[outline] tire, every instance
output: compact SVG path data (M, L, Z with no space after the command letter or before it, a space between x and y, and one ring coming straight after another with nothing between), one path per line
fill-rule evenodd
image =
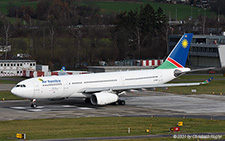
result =
M119 105L125 105L126 104L125 100L121 100L121 104Z
M118 100L118 104L121 105L125 105L125 100Z
M38 106L35 104L31 104L32 109L33 108L36 108Z
M85 103L91 103L91 102L90 98L85 98Z

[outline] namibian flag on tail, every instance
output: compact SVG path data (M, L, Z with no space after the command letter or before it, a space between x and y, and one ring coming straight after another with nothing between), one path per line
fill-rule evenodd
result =
M63 66L58 74L59 76L64 75L68 75L68 73L66 71L65 66Z
M167 69L180 68L184 68L186 63L187 58L189 50L193 35L193 33L187 33L183 35L172 51L167 58L164 63L157 68L155 69Z
M60 71L61 72L66 72L65 66L63 66Z

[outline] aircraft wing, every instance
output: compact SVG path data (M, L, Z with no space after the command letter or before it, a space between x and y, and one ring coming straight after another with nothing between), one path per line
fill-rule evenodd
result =
M104 91L118 91L135 90L145 89L158 88L162 88L178 86L191 86L205 84L209 83L213 78L212 76L211 78L208 78L210 79L204 81L204 82L186 83L172 83L164 84L148 85L138 85L122 86L107 87L93 88L87 88L80 91L80 92L85 93L92 93Z

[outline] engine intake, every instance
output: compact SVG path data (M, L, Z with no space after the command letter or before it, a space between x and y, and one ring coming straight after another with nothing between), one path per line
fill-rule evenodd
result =
M105 105L113 103L118 101L118 97L119 99L118 95L112 93L106 92L100 92L98 93L94 93L90 98L91 103L94 105Z

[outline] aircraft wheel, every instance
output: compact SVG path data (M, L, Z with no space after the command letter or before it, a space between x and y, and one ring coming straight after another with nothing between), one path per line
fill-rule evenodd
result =
M32 109L33 108L36 108L38 106L35 104L31 104Z
M125 100L121 100L121 105L125 105L126 104Z
M85 98L85 103L91 103L91 102L90 98Z
M125 105L125 100L119 100L118 103L120 105Z
M31 107L34 108L38 107L37 106L36 103L36 99L30 99L31 103Z

